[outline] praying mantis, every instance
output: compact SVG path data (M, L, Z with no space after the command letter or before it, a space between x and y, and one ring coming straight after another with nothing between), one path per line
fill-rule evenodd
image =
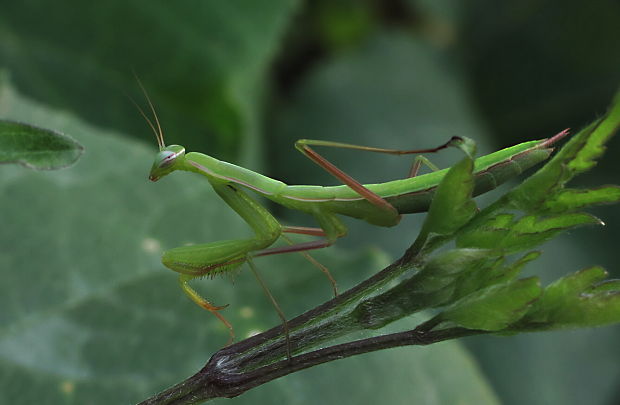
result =
M155 182L175 171L193 172L204 177L221 199L241 217L254 232L252 238L227 240L174 248L163 253L162 261L165 266L178 273L181 288L195 303L214 314L229 330L231 343L234 337L233 326L218 312L227 307L214 305L197 293L189 284L192 279L229 272L245 263L249 265L274 305L281 319L288 341L288 331L284 315L256 271L252 258L299 251L324 271L329 278L336 294L335 283L327 270L307 255L307 251L328 247L348 232L339 216L347 216L362 220L376 226L391 227L398 224L402 215L427 211L437 187L449 169L439 170L418 176L417 172L425 159L420 157L416 158L408 177L378 184L363 185L337 167L314 150L315 146L343 148L396 155L431 153L450 147L465 149L464 145L474 141L463 137L453 137L443 145L429 149L401 150L378 148L329 141L301 139L294 144L300 152L342 182L342 186L289 185L250 170L198 152L188 152L180 145L165 145L162 128L154 108L143 86L138 80L147 100L154 118L154 123L137 104L136 106L155 134L159 147L148 178ZM549 138L526 142L475 159L474 173L475 179L474 196L489 191L533 166L547 159L553 150L552 145L567 135L567 129ZM268 210L249 195L249 190L287 208L302 211L314 217L319 227L284 226ZM286 237L288 233L309 235L319 238L310 242L293 243ZM279 238L284 238L289 244L285 246L272 246Z

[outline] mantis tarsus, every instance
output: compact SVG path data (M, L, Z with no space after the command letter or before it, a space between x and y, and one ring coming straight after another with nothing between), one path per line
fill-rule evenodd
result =
M435 190L447 169L416 176L421 160L416 158L410 177L378 184L362 185L316 152L311 146L336 147L399 155L435 152L448 147L460 147L471 139L454 137L444 144L434 148L415 150L397 150L367 147L327 141L298 139L294 147L342 182L342 186L289 185L239 166L219 160L205 154L194 152L186 153L185 148L178 145L165 145L160 124L152 104L146 96L155 120L154 124L138 106L140 111L154 132L160 147L148 177L153 182L177 170L182 170L197 173L205 177L218 195L251 227L255 234L253 238L218 241L211 243L174 248L163 253L162 261L165 266L179 273L180 286L192 300L218 317L228 328L233 339L233 326L218 312L226 306L214 306L189 286L189 281L195 278L227 272L247 262L256 274L252 258L261 256L292 252L304 252L327 247L346 234L347 229L338 216L343 215L364 220L373 225L388 227L398 224L402 214L423 212L428 209ZM522 143L476 159L475 164L475 196L487 192L547 158L552 151L552 145L569 133L567 129L550 138ZM248 195L248 189L288 208L302 211L312 215L318 224L316 228L287 226L281 224L261 205ZM287 233L306 234L320 238L313 241L278 247L270 247L282 236ZM266 289L284 323L284 330L287 331L284 316Z

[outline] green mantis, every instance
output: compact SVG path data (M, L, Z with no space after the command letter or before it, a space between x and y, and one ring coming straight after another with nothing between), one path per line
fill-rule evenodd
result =
M288 185L245 168L196 152L186 152L184 147L177 145L165 145L162 130L153 106L146 96L155 120L155 124L140 110L154 132L160 147L149 174L150 181L156 181L175 171L187 171L203 176L214 190L253 230L254 236L250 238L218 241L204 244L174 248L163 253L162 261L165 266L181 274L179 280L182 289L195 303L214 314L225 324L233 339L233 327L219 312L225 307L214 305L202 297L189 285L189 281L195 278L228 272L247 262L255 273L253 258L291 252L301 252L328 247L348 232L339 216L346 216L356 218L378 226L389 227L397 225L403 214L423 212L428 209L435 190L447 169L416 176L422 160L416 159L409 177L378 184L363 185L342 171L315 151L314 146L338 147L398 155L428 153L451 147L470 150L463 145L474 143L466 138L454 137L444 144L434 148L414 150L397 150L367 147L334 142L313 140L298 140L295 145L298 150L342 182L343 186ZM569 132L565 130L550 138L519 144L479 158L475 162L475 196L488 191L549 157L552 150L551 146ZM283 226L268 210L253 199L248 192L259 194L282 206L307 213L314 217L318 227ZM312 241L294 244L285 237L287 233L305 234L318 238ZM290 243L284 246L272 247L281 237ZM282 319L286 328L284 317L270 294L266 290Z

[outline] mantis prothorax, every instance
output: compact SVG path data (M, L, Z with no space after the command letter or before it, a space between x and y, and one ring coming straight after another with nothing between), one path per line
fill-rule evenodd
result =
M328 161L314 150L313 146L337 147L397 155L431 153L449 147L459 147L472 140L462 137L452 137L448 142L435 148L412 150L397 150L369 147L328 141L301 139L294 146L302 153L342 182L342 186L289 185L242 167L196 152L186 152L184 147L179 145L165 145L160 124L152 104L144 91L155 120L155 125L138 106L138 108L154 132L159 146L149 177L153 182L177 170L193 172L205 177L215 191L251 228L255 234L253 238L228 240L174 248L163 253L162 261L164 265L180 274L179 280L183 290L193 301L219 318L229 330L232 339L234 335L232 325L218 312L226 306L214 306L189 286L189 281L195 278L227 272L247 262L256 274L252 258L262 256L293 252L305 252L330 246L348 231L338 216L343 215L363 220L371 224L386 227L396 226L402 215L427 211L436 188L448 169L415 176L422 160L416 159L409 177L378 184L363 185ZM475 196L489 191L549 157L553 144L568 134L567 129L550 138L522 143L476 159L475 164ZM287 208L303 211L313 216L319 227L304 227L284 226L265 208L248 195L247 191L251 191ZM315 241L271 247L285 233L304 234L319 237ZM286 322L273 298L266 289L283 321L286 333Z

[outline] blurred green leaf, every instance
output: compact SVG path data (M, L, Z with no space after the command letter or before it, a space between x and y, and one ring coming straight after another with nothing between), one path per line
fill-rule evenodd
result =
M357 45L375 29L377 24L376 16L373 12L370 2L351 0L342 0L337 2L328 2L322 1L311 3L310 6L316 8L313 12L316 27L318 35L325 44L331 51L335 51Z
M33 169L58 169L72 165L83 152L83 147L68 136L49 130L22 123L0 120L0 163L18 163Z

